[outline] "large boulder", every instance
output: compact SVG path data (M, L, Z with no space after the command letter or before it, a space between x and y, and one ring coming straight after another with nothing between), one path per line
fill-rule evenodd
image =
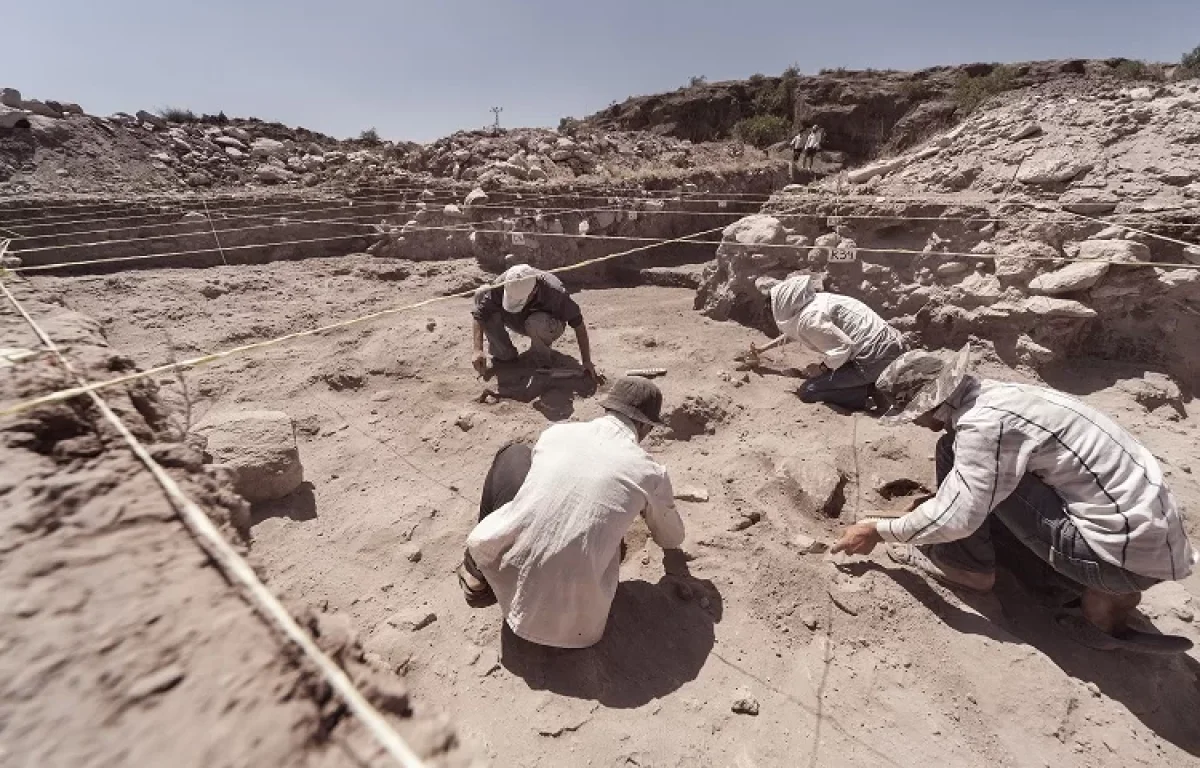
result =
M1150 249L1144 244L1128 240L1088 240L1080 243L1078 257L1082 259L1098 260L1113 263L1125 264L1136 263L1147 263L1151 261Z
M852 171L847 173L847 182L854 184L866 183L876 176L885 176L903 168L909 162L909 158L903 156L877 162Z
M742 218L724 229L722 244L717 248L717 261L705 269L694 306L710 318L721 320L734 319L769 332L775 330L768 303L755 286L755 279L761 276L783 277L807 263L806 247L798 245L793 248L779 247L788 245L787 233L779 219L769 215L756 214Z
M1073 189L1065 192L1059 197L1058 201L1065 210L1079 214L1096 216L1110 213L1116 209L1119 201L1114 197L1107 194L1102 190L1086 189Z
M285 168L275 165L267 164L262 165L255 169L254 176L256 180L263 183L272 184L283 183L293 178L293 174Z
M22 97L20 91L12 88L4 88L0 90L0 105L15 109L22 109Z
M252 156L261 158L278 157L282 157L287 155L287 149L286 145L279 141L267 138L260 138L253 141L250 147Z
M62 112L39 100L24 100L21 104L21 108L40 116L51 118L62 118Z
M1038 151L1023 164L1016 177L1018 182L1028 185L1043 185L1069 182L1090 170L1096 165L1091 159L1080 155L1077 150L1065 147L1055 147Z
M1041 275L1033 279L1029 285L1031 292L1053 296L1078 292L1092 287L1104 276L1111 265L1105 261L1095 262L1074 262L1058 270Z
M200 429L207 437L207 450L214 463L226 466L233 471L235 490L252 503L281 498L295 491L303 481L303 469L297 447L293 422L286 413L275 411L249 411L219 415L207 426Z
M231 136L217 136L214 140L215 143L223 147L231 147L243 152L246 148L246 144L235 137Z

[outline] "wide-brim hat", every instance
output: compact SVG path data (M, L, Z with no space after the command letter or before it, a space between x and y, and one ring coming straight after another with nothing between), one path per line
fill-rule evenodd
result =
M655 426L661 426L662 392L654 383L645 378L624 376L617 379L613 384L604 400L600 404L604 409L621 414L635 421Z
M525 306L536 287L538 270L528 265L515 265L504 272L498 281L503 287L502 305L504 310L511 313L520 312Z
M970 358L970 345L966 344L957 352L947 356L939 355L922 350L914 350L901 355L881 373L876 382L876 387L889 401L889 410L880 418L880 422L891 425L910 422L943 404L953 396L967 375Z

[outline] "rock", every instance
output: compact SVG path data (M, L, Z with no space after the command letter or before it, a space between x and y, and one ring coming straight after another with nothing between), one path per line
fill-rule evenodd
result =
M68 102L62 102L59 106L62 111L67 114L84 115L84 111L79 104Z
M168 125L167 121L161 117L153 114L144 110L138 110L135 115L137 119L140 123L147 124L160 129L166 129Z
M27 111L40 116L57 119L62 117L62 113L58 110L39 100L24 100L21 104L21 108Z
M400 717L409 717L412 713L409 692L405 681L393 674L381 672L372 672L363 679L358 681L359 687L364 696L377 708Z
M1151 261L1150 249L1144 244L1128 240L1086 240L1079 244L1078 258L1103 261L1120 264L1141 263L1147 263Z
M1040 135L1043 131L1042 126L1035 121L1029 121L1020 125L1011 132L1008 137L1012 141L1018 141Z
M1021 241L1003 247L994 262L995 275L1003 285L1026 285L1030 279L1047 260L1061 258L1061 254L1050 245L1035 241Z
M1055 360L1058 356L1054 351L1035 342L1028 335L1022 334L1016 342L1016 351L1019 360L1023 363L1034 367L1047 364Z
M1137 87L1129 89L1126 93L1131 100L1142 102L1147 102L1153 100L1154 96L1153 91L1148 87Z
M969 270L970 266L964 262L956 261L951 261L942 264L937 267L935 271L939 276L946 277L950 277L961 274Z
M462 208L469 209L473 207L487 205L490 198L483 189L476 187L465 197Z
M1027 298L1020 307L1023 311L1036 317L1057 318L1092 319L1097 316L1096 311L1076 301L1043 296Z
M1023 164L1017 175L1017 181L1023 184L1034 186L1068 182L1091 170L1096 163L1079 155L1077 150L1065 147L1056 147L1039 150Z
M139 700L169 690L179 684L185 678L185 672L179 665L171 664L141 678L130 687L127 692L128 699Z
M1099 190L1081 189L1072 189L1062 194L1058 199L1059 204L1068 211L1085 215L1096 216L1110 213L1116 209L1118 201Z
M743 686L736 689L734 693L736 697L731 706L731 709L734 713L755 716L759 715L760 707L759 702L753 695L748 688Z
M4 88L0 90L0 105L16 109L21 109L23 100L19 90L11 88Z
M800 554L804 555L813 554L820 554L825 552L829 549L828 545L811 537L804 534L798 534L792 538L792 543Z
M25 110L15 109L0 106L0 129L11 129L18 125L23 123L28 125L31 114ZM5 176L0 176L0 180L4 180Z
M723 405L704 396L688 396L665 416L664 421L668 427L667 438L686 441L697 435L710 434L715 432L716 425L725 419L727 414Z
M475 413L467 411L459 414L456 418L454 423L458 428L464 432L468 432L474 427L475 421Z
M1183 255L1186 261L1195 264L1200 264L1200 246L1192 246L1183 248Z
M274 165L261 165L253 171L255 179L261 182L270 184L281 183L290 180L293 176L288 170Z
M208 174L204 172L195 172L188 175L186 180L189 186L196 187L207 187L212 185L213 181L212 177Z
M1095 240L1116 239L1120 239L1124 236L1125 228L1115 225L1106 228L1089 238Z
M400 550L406 560L412 563L419 563L423 555L421 548L415 544L407 544Z
M214 463L228 466L233 472L235 490L250 502L258 502L281 498L295 491L303 481L303 469L300 459L292 420L287 414L277 411L248 411L217 416L208 428L200 430L208 437L207 452L212 456Z
M743 218L725 228L723 232L723 241L720 248L724 248L731 243L741 246L751 246L765 244L782 244L786 242L786 233L780 220L772 216L760 214L754 214Z
M247 145L252 141L252 137L247 131L235 126L227 126L222 129L225 135L236 139L246 145Z
M786 457L776 462L775 473L790 486L790 491L796 498L802 511L815 516L838 517L845 502L844 488L846 479L832 454L825 450L815 449L794 456Z
M1149 371L1143 374L1142 378L1125 380L1118 382L1117 388L1133 396L1134 400L1144 407L1147 411L1152 411L1163 405L1169 405L1178 412L1183 413L1184 409L1181 391L1172 379L1164 374Z
M709 492L705 488L697 486L686 486L675 491L674 498L678 500L700 503L709 501Z
M253 157L262 158L279 157L281 158L286 156L288 152L286 145L279 141L267 138L260 138L253 141L250 147L250 152Z
M237 161L245 160L246 154L242 151L233 147L226 147L224 150L225 154L232 160Z
M1074 262L1058 270L1034 278L1029 285L1030 290L1035 293L1053 296L1083 291L1095 285L1107 272L1110 266L1107 262Z
M213 141L217 144L224 147L231 147L243 151L247 148L246 144L237 138L230 136L218 136Z
M427 627L437 620L436 614L424 606L401 610L386 620L388 624L400 630L415 632Z
M871 164L847 173L846 177L848 182L852 184L861 184L869 181L876 176L885 176L903 168L909 162L910 158L900 156Z

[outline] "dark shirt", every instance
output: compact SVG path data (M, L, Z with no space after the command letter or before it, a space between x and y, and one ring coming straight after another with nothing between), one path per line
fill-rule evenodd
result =
M509 326L520 328L524 326L525 320L534 312L545 312L576 329L584 323L580 307L570 296L561 282L553 274L543 273L538 275L535 288L522 310L516 314L503 310L503 285L476 293L472 316L482 324L499 313Z

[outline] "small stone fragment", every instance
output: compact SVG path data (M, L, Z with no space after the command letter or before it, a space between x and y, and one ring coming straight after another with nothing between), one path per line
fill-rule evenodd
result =
M437 620L436 614L424 607L420 607L400 611L387 620L388 624L398 629L411 631L415 632L429 626Z
M408 562L417 563L422 559L422 550L417 544L409 544L402 548L402 552Z
M696 486L686 486L676 491L674 496L678 500L701 503L709 501L710 496L706 488Z
M797 534L792 541L793 544L802 555L815 554L821 554L828 550L828 545L811 537L804 534Z
M142 678L132 685L128 692L129 699L141 699L156 694L164 692L176 686L185 676L184 670L177 665L171 664Z
M732 704L731 708L734 713L756 716L759 714L760 708L759 702L747 688L743 686L735 690L735 699Z

